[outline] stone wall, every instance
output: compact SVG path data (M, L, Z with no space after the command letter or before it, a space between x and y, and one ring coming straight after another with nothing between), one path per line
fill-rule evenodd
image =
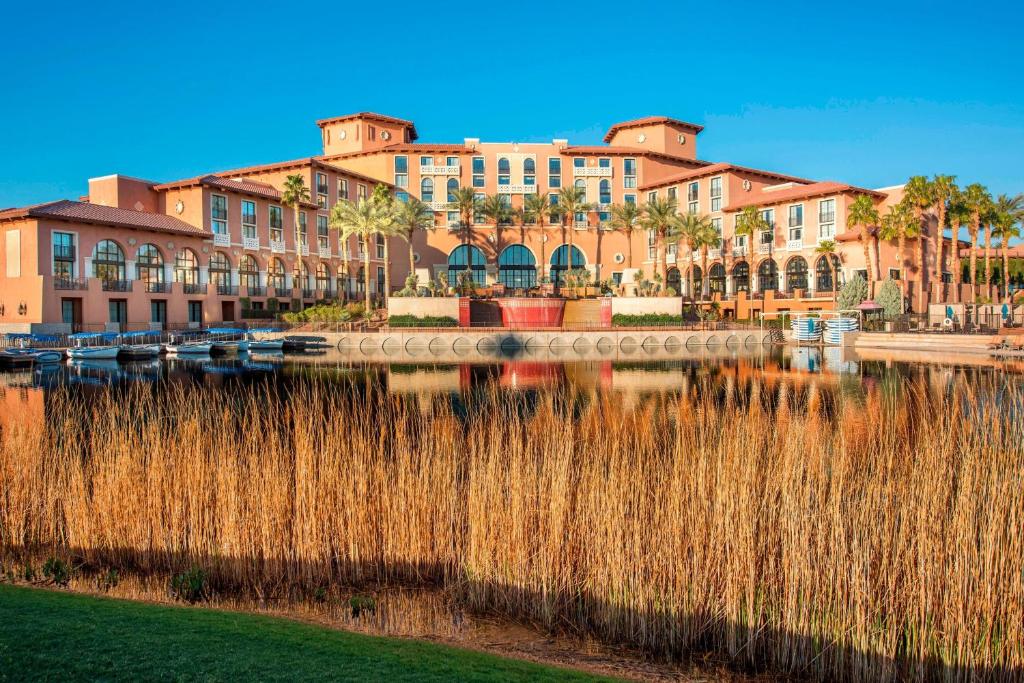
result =
M631 315L658 314L681 315L683 308L683 297L614 297L611 299L612 305L612 315L622 314Z
M459 321L459 298L455 297L388 297L388 309L389 315L411 315L419 317L450 317Z

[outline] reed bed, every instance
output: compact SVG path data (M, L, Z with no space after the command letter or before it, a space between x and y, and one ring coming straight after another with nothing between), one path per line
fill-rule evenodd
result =
M445 400L407 401L371 388L341 388L316 379L297 382L286 394L272 388L106 392L87 402L60 391L50 396L46 416L28 416L0 434L0 561L10 567L31 553L62 553L84 566L163 576L195 565L205 568L218 592L272 596L331 587L390 584L440 587L468 610L501 614L671 657L714 652L740 667L824 680L1015 680L1024 677L1024 443L1020 387L930 386L918 381L872 388L852 400L833 393L755 382L712 387L695 383L685 394L625 407L613 394L580 396L547 391L529 399L485 392L456 413Z

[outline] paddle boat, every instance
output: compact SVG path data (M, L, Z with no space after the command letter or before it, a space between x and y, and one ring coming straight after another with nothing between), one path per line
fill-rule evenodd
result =
M246 352L249 347L249 343L246 337L246 331L239 328L211 328L206 331L209 336L209 340L212 344L211 353L226 354Z
M203 339L194 331L190 332L170 335L169 342L163 346L163 352L169 355L182 356L203 356L208 355L212 352L213 345L210 341Z
M248 350L253 351L281 351L284 347L284 339L270 339L261 335L278 333L274 328L257 328L248 330L246 335L248 342Z
M60 363L64 357L63 351L50 348L40 348L35 344L55 344L59 342L59 337L51 335L8 333L7 341L14 342L18 345L0 352L0 365L21 366L37 363L44 364Z
M73 359L115 360L121 351L120 345L114 343L120 335L116 333L77 333L68 336L74 345L68 349L68 356Z
M284 341L283 349L287 351L303 351L327 348L326 338L317 336L299 335L284 336L283 343Z
M121 339L122 343L118 357L127 360L147 360L155 358L160 354L161 348L159 341L146 342L147 338L159 337L160 332L147 330L121 333Z

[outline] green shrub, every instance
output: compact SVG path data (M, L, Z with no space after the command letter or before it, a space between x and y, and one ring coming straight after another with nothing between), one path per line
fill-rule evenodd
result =
M357 618L364 612L371 614L376 611L376 604L374 599L370 596L357 595L350 598L349 603L352 617Z
M365 308L362 304L352 303L342 306L336 302L308 307L302 311L288 312L282 314L282 319L290 323L319 322L349 322L365 317Z
M882 307L885 317L889 319L896 318L904 313L904 307L903 296L898 284L889 277L882 284L875 298L876 303Z
M67 587L71 577L71 570L67 562L58 558L51 556L46 561L43 566L42 571L44 578L56 586Z
M612 318L612 324L616 327L670 326L675 325L680 325L684 322L682 315L662 314L646 313L648 314L615 314Z
M457 319L447 316L425 316L421 317L408 314L398 315L389 316L388 321L389 326L394 327L457 327L459 323Z
M844 285L840 291L837 298L838 308L842 310L854 309L868 297L868 286L866 281L858 275Z
M208 578L206 572L197 566L193 566L188 571L174 575L171 580L170 591L172 597L179 600L190 603L195 603L205 599L209 596Z

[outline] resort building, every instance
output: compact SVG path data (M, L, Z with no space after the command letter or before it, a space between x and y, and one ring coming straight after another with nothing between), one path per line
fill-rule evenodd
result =
M367 246L353 238L344 246L327 222L334 203L367 197L378 183L388 186L400 199L417 196L434 210L434 225L414 237L415 267L421 284L443 275L453 285L467 270L477 286L496 292L529 290L549 281L557 288L568 270L586 269L594 279L623 288L660 270L656 236L638 227L631 235L612 229L611 206L674 197L680 212L706 214L721 236L720 246L706 255L680 253L679 245L667 245L665 287L708 304L716 300L725 314L746 317L753 311L831 309L833 289L867 268L857 230L845 218L855 196L868 195L880 210L902 197L902 186L874 190L699 159L696 149L702 126L666 117L643 118L611 125L601 145L581 146L559 139L543 142L485 142L469 137L458 143L422 143L413 122L367 112L319 120L323 151L320 156L229 170L163 183L115 175L91 179L86 197L0 211L4 248L0 253L0 330L56 331L166 327L229 322L346 296L362 297L364 249L371 250L371 294L384 294L384 237ZM552 203L564 187L578 188L591 208L555 225L520 218L499 226L476 214L468 231L449 203L458 189L470 187L480 199L495 194L513 209L523 209L527 195L547 193ZM920 267L915 239L900 256L891 243L872 239L874 277L904 280L909 305L922 306L920 282L934 266ZM281 201L285 178L295 173L305 178L311 199L296 212ZM735 233L737 214L753 205L773 228L748 239ZM409 267L406 258L392 258L391 287L402 288ZM824 239L837 242L834 273L817 248ZM393 255L404 242L391 237Z

